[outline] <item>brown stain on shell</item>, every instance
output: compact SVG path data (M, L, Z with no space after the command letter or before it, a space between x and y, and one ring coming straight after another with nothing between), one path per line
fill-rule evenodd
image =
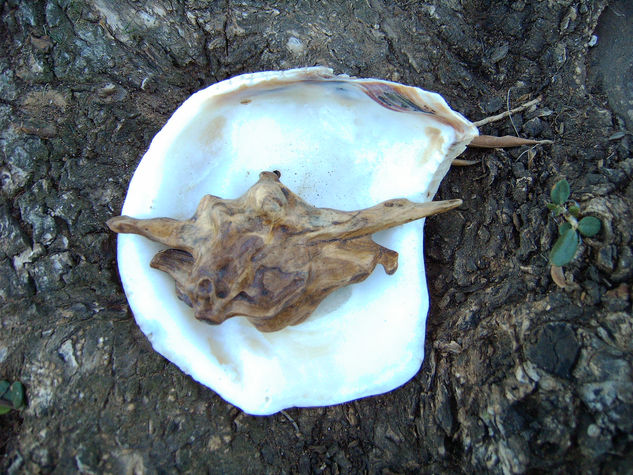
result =
M217 141L221 139L225 134L225 130L227 122L227 117L220 115L213 118L202 130L201 135L200 142L208 147L210 147Z
M428 136L429 142L425 155L434 151L440 150L444 143L444 137L441 131L434 127L429 126L425 128L425 134Z

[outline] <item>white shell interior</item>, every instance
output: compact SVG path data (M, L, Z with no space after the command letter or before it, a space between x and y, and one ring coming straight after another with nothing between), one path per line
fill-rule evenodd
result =
M418 104L431 104L434 110L450 117L438 121L436 114L388 109L367 95L360 85L367 83L404 88L393 83L336 76L328 68L309 68L288 71L247 74L213 85L193 95L174 114L152 142L131 181L122 214L140 218L159 217L190 218L203 195L212 194L226 199L238 197L257 181L259 171L280 170L282 183L314 206L351 210L368 207L388 199L404 197L420 202L431 200L453 157L462 152L478 130L462 116L451 111L440 96L414 88L405 88ZM428 299L423 262L423 220L374 235L375 242L399 252L399 269L389 277L380 266L364 282L348 286L330 295L305 323L273 333L260 333L244 317L233 318L216 327L195 320L192 309L176 298L174 282L167 274L149 267L150 259L163 247L137 235L121 234L118 238L118 260L121 279L136 321L156 350L188 374L246 412L263 415L296 406L323 406L390 391L414 376L422 363Z

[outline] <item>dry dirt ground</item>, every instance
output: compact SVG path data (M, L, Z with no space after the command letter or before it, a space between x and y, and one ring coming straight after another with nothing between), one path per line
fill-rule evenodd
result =
M0 0L0 303L0 377L26 384L28 408L0 417L0 471L11 473L542 473L631 473L633 469L633 322L631 313L633 172L630 37L624 34L633 22L628 1L586 0L474 0L384 1L380 0L260 2L256 1ZM133 320L117 275L114 236L103 223L119 212L130 177L153 136L183 100L202 87L240 73L321 64L341 73L394 80L440 92L454 108L475 121L541 95L539 106L481 131L553 140L553 145L508 150L470 151L466 156L480 165L450 170L437 198L464 198L460 211L427 221L425 254L432 300L423 368L408 384L388 394L327 408L295 409L269 417L249 417L188 377L154 351ZM584 240L574 261L564 268L572 284L565 290L552 283L547 259L558 228L545 206L551 186L564 176L583 212L600 217L604 229L594 238Z

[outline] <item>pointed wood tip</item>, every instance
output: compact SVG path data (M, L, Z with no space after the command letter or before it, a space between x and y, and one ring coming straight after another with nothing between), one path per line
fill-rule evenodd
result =
M436 214L452 210L462 205L464 200L458 199L453 199L449 200L446 200L430 202L435 205L435 210L430 214Z
M110 230L116 233L125 233L126 224L129 224L128 217L124 216L117 216L111 218L106 221L106 225L108 226Z

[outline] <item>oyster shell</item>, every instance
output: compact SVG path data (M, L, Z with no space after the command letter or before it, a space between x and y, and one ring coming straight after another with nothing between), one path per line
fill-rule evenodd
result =
M315 207L348 210L363 209L396 197L419 202L430 201L453 160L477 134L476 126L450 109L440 95L385 81L334 76L328 68L311 68L287 71L249 74L218 83L193 95L174 114L154 139L132 178L122 213L137 218L169 217L185 220L192 216L201 197L209 193L233 200L244 194L261 170L281 170L285 185ZM374 234L376 243L400 253L400 268L392 277L375 271L362 282L339 289L327 296L305 322L270 333L261 333L245 318L232 318L214 327L195 319L191 308L178 298L171 277L149 266L152 257L166 247L133 234L121 234L118 239L118 262L122 282L136 320L157 351L231 403L252 414L270 414L291 406L321 406L385 392L403 384L415 374L422 363L428 296L424 274L422 220Z

